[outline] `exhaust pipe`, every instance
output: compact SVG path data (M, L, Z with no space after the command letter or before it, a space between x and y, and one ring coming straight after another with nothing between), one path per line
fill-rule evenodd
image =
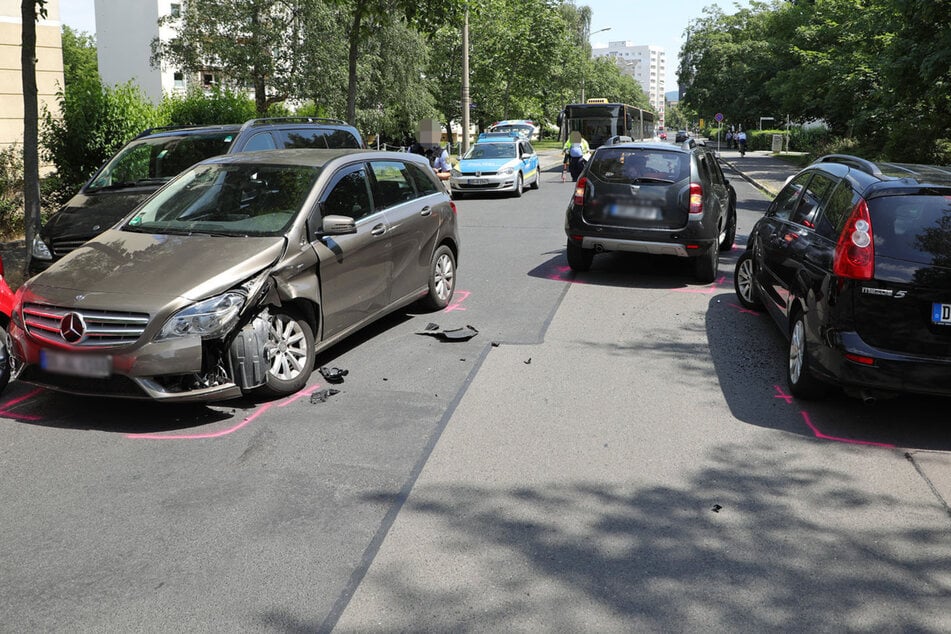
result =
M878 399L877 395L865 390L861 390L860 397L864 405L868 406L873 405L877 403Z
M595 244L594 248L596 253L603 253L604 249L602 244L598 243L599 244Z

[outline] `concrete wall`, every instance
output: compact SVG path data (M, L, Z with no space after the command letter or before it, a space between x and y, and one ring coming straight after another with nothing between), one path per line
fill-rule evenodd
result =
M20 0L0 0L0 150L23 141L23 100L21 66L20 62L22 35ZM36 77L38 91L39 111L42 115L44 106L54 113L59 111L55 93L63 88L63 68L59 0L47 0L47 18L37 23Z

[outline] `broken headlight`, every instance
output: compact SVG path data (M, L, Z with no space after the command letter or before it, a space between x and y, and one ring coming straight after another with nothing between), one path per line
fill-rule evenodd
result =
M196 303L179 311L168 320L157 337L158 340L179 337L198 335L204 339L218 338L228 332L235 324L246 299L244 294L234 291L229 292Z

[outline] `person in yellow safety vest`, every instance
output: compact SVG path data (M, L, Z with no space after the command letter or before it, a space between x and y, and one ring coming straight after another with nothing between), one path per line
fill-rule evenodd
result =
M580 132L576 130L571 132L563 147L564 155L564 160L563 169L569 170L573 181L577 180L585 165L590 151L589 145Z

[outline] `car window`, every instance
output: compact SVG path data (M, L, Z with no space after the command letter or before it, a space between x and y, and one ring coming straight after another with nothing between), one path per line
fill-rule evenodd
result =
M157 234L182 234L205 233L220 235L277 235L283 233L297 215L312 188L319 170L304 166L242 164L202 164L194 167L146 202L123 228L132 231L144 231Z
M405 164L399 161L372 161L369 166L373 176L372 181L372 190L375 209L383 209L397 205L415 198L415 190Z
M406 163L405 165L416 187L416 190L420 196L430 195L438 192L440 189L431 177L428 176L420 166L412 163Z
M781 219L789 219L795 209L802 192L812 175L809 171L800 174L791 180L780 192L771 204L767 214L773 217Z
M815 215L819 207L831 193L836 183L833 179L821 173L816 173L805 188L793 212L790 217L791 221L811 228L815 226Z
M252 136L245 145L242 151L271 150L278 149L270 133L268 132L258 132Z
M350 132L346 130L333 129L325 130L325 138L328 148L358 149L361 148L361 144L357 138Z
M370 200L366 169L361 165L347 168L335 177L329 191L325 197L321 208L323 216L332 215L342 215L351 217L357 220L371 214L373 210Z
M308 148L327 149L326 135L326 131L321 129L295 129L293 130L280 130L278 133L283 149L297 149Z
M870 199L868 203L876 256L880 255L917 262L931 263L947 266L951 261L951 197L939 195L909 195L905 196L886 196Z
M848 180L843 179L833 190L827 202L822 208L819 218L815 221L816 229L819 234L835 241L843 228L857 201L855 193Z
M644 182L657 181L674 183L688 178L690 159L686 153L636 148L602 148L597 151L588 172L602 180L613 182Z

